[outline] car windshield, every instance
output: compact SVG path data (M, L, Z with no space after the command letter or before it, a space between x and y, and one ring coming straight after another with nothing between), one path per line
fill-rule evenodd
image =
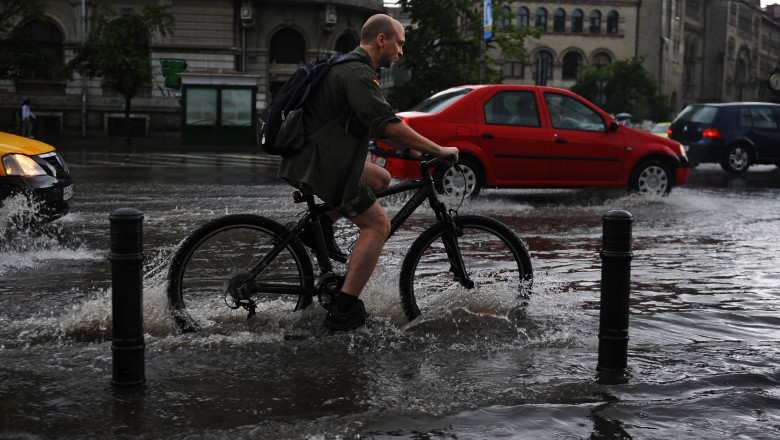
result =
M427 113L436 113L446 108L464 95L473 90L469 88L457 88L453 89L449 89L438 93L428 98L410 110L413 111Z
M718 107L712 106L691 105L687 107L675 118L674 122L685 122L703 124L708 124L713 122L718 112Z

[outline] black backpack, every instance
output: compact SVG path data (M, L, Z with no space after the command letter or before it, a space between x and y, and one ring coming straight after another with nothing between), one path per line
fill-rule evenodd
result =
M257 127L257 143L268 154L290 157L300 152L306 144L307 139L314 139L337 123L343 116L338 116L308 136L304 133L303 120L303 105L310 94L333 65L351 61L362 61L368 63L365 57L355 53L335 54L326 60L312 61L299 68L291 78L285 83L269 105L260 115Z

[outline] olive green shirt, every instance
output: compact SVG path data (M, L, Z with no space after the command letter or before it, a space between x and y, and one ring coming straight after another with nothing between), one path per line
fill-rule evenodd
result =
M359 47L352 51L367 58L368 64L358 61L346 62L333 66L323 79L318 87L309 97L304 109L304 126L307 134L313 133L340 115L341 120L326 131L307 143L302 152L292 157L282 159L277 175L298 188L315 194L331 207L347 217L354 217L369 208L376 200L361 177L368 150L369 137L382 138L387 122L400 122L393 109L381 93L376 73L366 51Z

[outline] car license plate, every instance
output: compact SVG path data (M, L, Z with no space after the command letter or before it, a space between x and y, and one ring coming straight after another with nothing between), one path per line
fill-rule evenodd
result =
M378 166L384 168L386 163L386 158L377 156L378 157L375 157L374 163Z
M72 197L73 193L73 185L69 185L69 186L63 188L63 201L67 201L68 200Z

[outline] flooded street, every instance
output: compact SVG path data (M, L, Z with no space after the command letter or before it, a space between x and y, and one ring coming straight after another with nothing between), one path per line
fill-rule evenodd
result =
M389 242L363 298L374 320L370 329L328 336L323 325L325 310L317 305L299 313L277 307L251 318L233 315L201 332L179 335L165 303L165 274L173 251L189 232L213 218L229 213L256 213L286 224L303 209L291 200L292 189L276 180L274 163L267 157L249 154L123 154L68 150L62 152L76 183L70 214L50 225L41 236L19 228L8 213L26 210L23 200L5 201L0 221L0 438L25 439L161 438L172 439L528 439L532 438L657 439L780 438L780 170L773 166L755 166L744 176L729 176L716 165L702 165L692 171L690 183L661 198L628 197L622 189L543 190L485 190L479 199L465 204L459 212L494 217L507 224L528 244L535 272L532 298L524 309L514 290L498 288L488 296L461 297L426 320L405 324L397 284L401 261L413 240L433 219L423 206ZM120 207L133 207L144 213L144 313L146 386L132 391L111 388L111 268L108 261L108 214ZM600 384L596 373L600 295L602 215L613 208L633 214L633 249L627 381L620 384ZM336 236L345 249L358 231L340 222ZM392 213L401 207L402 200L391 200L386 209Z

